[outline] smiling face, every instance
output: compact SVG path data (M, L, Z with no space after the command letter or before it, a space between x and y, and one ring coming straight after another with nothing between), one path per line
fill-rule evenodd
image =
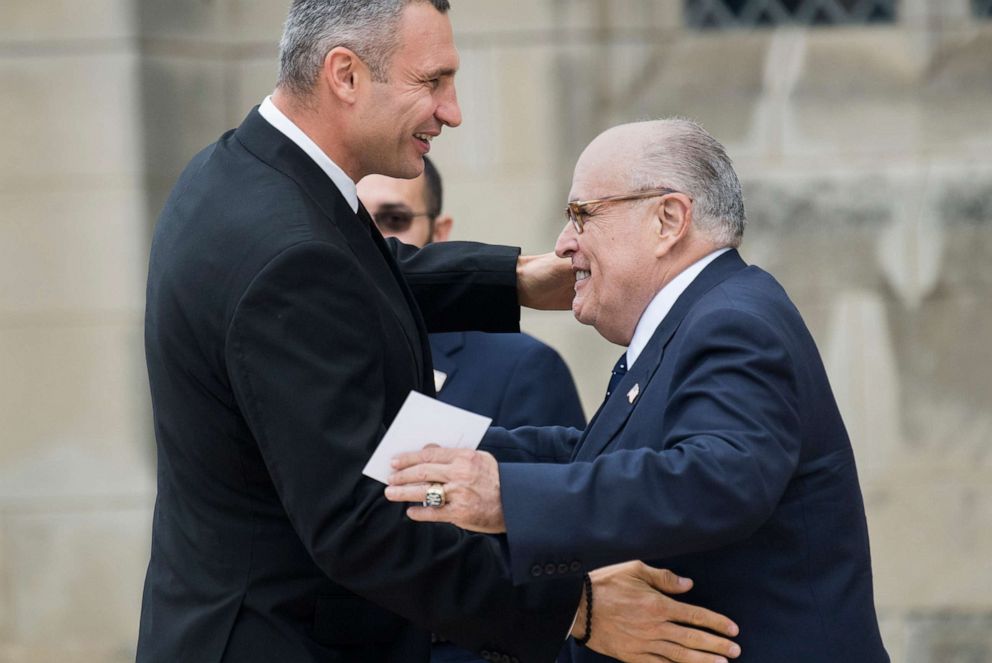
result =
M459 63L459 57L454 45L451 25L447 15L437 11L430 3L411 3L405 7L401 16L397 38L399 43L389 63L387 82L371 82L368 93L362 97L358 111L362 127L361 153L363 175L373 173L405 178L415 177L423 171L423 156L429 152L431 140L440 134L443 126L457 127L461 122L461 113L457 102L454 79Z
M658 259L656 252L659 240L658 199L610 203L586 208L584 231L580 234L567 222L556 243L556 254L571 259L576 280L572 311L579 322L593 326L604 338L620 345L628 345L640 316L663 283L664 261ZM569 200L588 200L632 192L631 186L620 176L629 157L613 146L613 141L601 137L589 145L576 164Z

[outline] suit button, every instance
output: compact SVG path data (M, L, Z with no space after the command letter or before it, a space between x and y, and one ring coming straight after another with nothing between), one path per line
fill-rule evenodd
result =
M541 566L536 563L531 569L531 575L534 577L538 577L543 574L543 570Z
M560 563L557 568L557 573L562 574L569 572L569 568L568 564L562 563Z
M556 565L552 563L547 563L544 568L544 573L548 575L554 575L556 572Z
M572 561L569 566L570 571L575 572L576 572L580 571L582 567L580 562L578 561Z

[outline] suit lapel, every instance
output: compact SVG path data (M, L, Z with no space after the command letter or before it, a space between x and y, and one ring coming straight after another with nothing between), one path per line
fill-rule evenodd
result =
M705 268L681 295L658 327L632 368L627 373L609 398L599 409L573 453L573 460L592 460L602 452L623 427L644 396L648 386L661 364L666 347L688 313L699 299L707 292L730 276L746 266L736 250L731 250L720 256Z
M341 221L337 225L342 227L357 217L339 190L329 179L326 173L296 144L274 127L258 113L257 106L248 115L235 132L234 137L248 150L265 163L294 180L309 197L319 206L326 216L335 221Z
M445 333L430 334L429 339L433 365L434 369L445 374L446 378L445 383L452 378L458 369L458 364L453 357L463 347L465 335L462 331Z
M388 248L363 206L359 205L359 214L355 213L338 189L303 150L261 117L256 106L233 135L239 142L259 159L293 179L342 233L350 248L388 303L391 311L401 327L416 360L422 366L420 390L433 396L433 379L426 329L418 308Z
M592 421L585 431L582 439L573 451L573 460L593 460L624 425L639 402L642 393L646 390L649 383L660 363L663 348L658 348L657 357L649 357L646 349L618 385L608 400L599 408ZM637 392L633 391L636 384ZM637 395L632 399L628 396Z
M393 291L389 299L393 304L393 311L403 327L415 355L424 367L422 392L431 396L435 395L431 355L426 327L414 297L384 239L365 208L360 203L359 208L360 217L368 224L373 242L390 273L390 277L385 280L387 287ZM402 299L398 309L397 292Z

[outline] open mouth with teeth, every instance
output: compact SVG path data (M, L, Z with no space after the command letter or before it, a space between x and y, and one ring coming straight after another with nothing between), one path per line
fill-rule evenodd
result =
M426 153L430 150L430 147L433 136L428 134L422 133L415 133L414 136L422 150Z

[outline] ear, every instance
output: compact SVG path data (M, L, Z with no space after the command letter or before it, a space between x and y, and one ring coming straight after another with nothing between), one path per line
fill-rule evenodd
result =
M353 105L357 99L357 92L363 78L368 77L368 68L353 51L344 47L334 47L325 57L322 70L322 77L332 95L344 102Z
M657 232L657 241L655 251L656 257L661 257L671 252L684 239L691 229L693 211L691 198L682 193L674 193L666 196L657 204L654 225Z
M443 242L448 240L453 226L453 218L448 215L441 215L436 218L434 224L434 229L432 237L432 242Z

